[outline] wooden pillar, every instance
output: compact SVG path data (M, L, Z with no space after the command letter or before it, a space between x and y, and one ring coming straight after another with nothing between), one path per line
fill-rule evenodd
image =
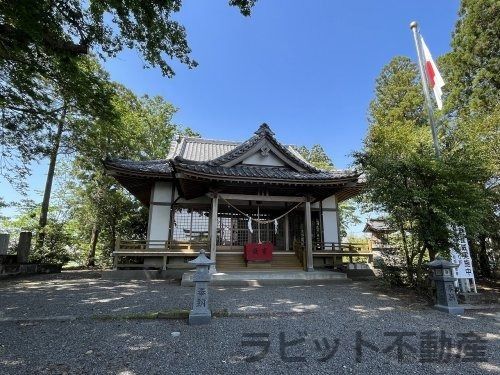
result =
M285 242L284 240L285 251L290 251L290 247L289 230L289 217L287 213L284 218L284 230Z
M215 262L216 260L217 227L218 205L218 197L215 193L212 197L212 203L210 221L210 259ZM216 263L209 267L211 272L216 272Z
M314 270L313 266L312 241L312 229L311 208L311 204L308 198L305 204L305 225L306 255L306 271L310 272Z

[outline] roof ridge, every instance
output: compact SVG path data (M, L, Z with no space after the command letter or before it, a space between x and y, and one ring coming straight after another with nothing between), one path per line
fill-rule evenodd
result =
M240 144L234 149L208 162L209 165L221 165L239 157L250 149L261 140L266 139L274 145L279 150L289 158L296 164L313 173L317 173L321 172L321 169L317 168L299 157L285 145L276 139L275 135L267 124L263 122L251 138Z
M195 141L202 143L221 143L238 145L242 143L241 141L222 140L216 139L207 138L189 137L182 137L184 140Z

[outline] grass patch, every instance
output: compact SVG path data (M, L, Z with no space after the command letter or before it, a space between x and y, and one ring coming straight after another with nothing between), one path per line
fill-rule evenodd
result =
M219 317L217 318L225 317L229 317L230 315L229 311L226 309L219 309L221 310L216 310L212 311L212 317Z
M162 311L157 313L157 318L160 319L187 319L189 316L190 311L185 309L170 309L172 310Z
M124 320L146 320L165 319L178 320L187 319L189 316L190 310L184 309L172 309L163 311L138 313L132 313L124 315L94 315L92 318L95 320L103 321ZM212 317L222 318L231 316L230 312L226 309L221 309L212 311Z
M181 309L173 309L169 310L156 312L134 313L123 315L94 315L92 319L104 321L117 320L143 320L166 319L187 319L189 315L189 310Z

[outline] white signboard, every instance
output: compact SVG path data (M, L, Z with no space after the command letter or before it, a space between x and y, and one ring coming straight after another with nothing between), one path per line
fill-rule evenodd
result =
M450 253L451 255L451 262L458 264L460 265L456 269L456 277L460 279L474 279L474 275L468 242L466 236L465 228L459 226L456 230L458 241L457 243L458 247L457 249L451 249Z

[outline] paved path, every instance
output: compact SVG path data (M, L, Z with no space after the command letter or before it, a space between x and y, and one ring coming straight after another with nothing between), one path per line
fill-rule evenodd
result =
M217 287L211 289L213 309L224 309L246 315L242 317L215 318L209 327L191 327L181 320L99 320L94 317L109 315L118 316L129 314L190 307L193 289L159 281L113 282L98 279L96 273L82 272L0 281L0 374L191 374L196 372L221 374L266 373L288 373L425 374L431 373L448 374L500 373L500 352L498 316L493 310L469 312L460 318L435 311L406 295L389 295L365 283L319 284L301 286L229 288ZM442 330L450 340L455 353L447 364L435 358L426 358L437 362L423 363L427 353L421 345L437 343ZM401 332L405 333L402 355L398 360L398 345L391 346ZM486 355L469 352L476 345L485 345ZM468 362L455 358L457 354L474 360L486 358L487 362ZM250 363L253 355L267 348L267 355ZM180 332L180 337L173 337L170 332ZM427 340L424 333L432 330Z

